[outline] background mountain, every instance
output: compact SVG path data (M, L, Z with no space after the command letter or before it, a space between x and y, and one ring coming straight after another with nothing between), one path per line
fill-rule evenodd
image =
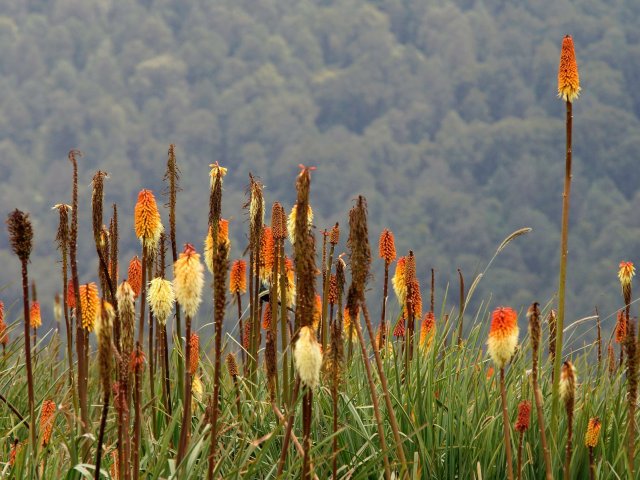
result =
M516 240L498 257L480 285L476 298L521 308L536 300L547 303L556 289L564 150L564 103L556 98L556 73L563 34L574 36L583 92L574 107L574 195L572 199L568 296L569 321L592 313L596 303L606 317L621 304L616 272L619 260L640 260L640 170L636 165L640 148L640 3L634 0L442 1L408 0L230 0L175 2L164 0L33 0L0 4L0 215L17 207L31 211L37 241L31 269L45 304L59 288L57 255L54 244L57 216L50 206L70 200L70 165L65 156L70 148L81 149L81 282L95 280L95 254L90 233L90 179L97 168L109 171L105 203L119 202L122 235L121 270L139 248L132 229L132 210L139 188L149 188L160 195L168 145L175 142L182 175L179 200L179 242L203 243L208 207L208 164L216 160L229 168L223 202L224 216L231 218L232 257L240 256L246 245L246 223L242 207L249 170L265 181L267 205L278 199L289 209L294 199L293 185L299 162L319 167L313 176L312 197L318 231L340 220L346 234L346 213L359 193L369 200L371 242L385 226L394 230L399 251L416 250L421 281L426 287L431 266L436 269L438 302L451 281L450 304L455 305L458 266L470 283L473 274L483 269L504 237L524 225L534 231ZM10 253L5 232L0 238L2 296L8 305L18 297L18 262ZM589 323L573 338L581 343L594 335ZM370 298L377 300L381 274L378 265Z

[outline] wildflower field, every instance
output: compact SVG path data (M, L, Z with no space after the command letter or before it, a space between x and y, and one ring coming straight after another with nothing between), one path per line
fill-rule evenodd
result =
M489 300L470 312L470 300L494 258L531 229L516 230L501 243L483 272L445 292L435 292L435 271L427 279L417 274L427 270L413 251L399 252L392 231L369 231L366 192L354 198L348 217L326 226L313 224L313 167L302 166L295 180L296 202L288 211L275 199L268 199L259 179L249 174L245 221L247 248L243 258L230 258L229 222L223 218L225 166L209 165L210 188L208 230L205 240L176 229L176 205L181 199L177 146L169 145L164 209L152 191L141 189L133 213L104 206L105 171L85 172L80 151L69 151L69 197L53 207L59 217L58 252L50 258L59 265L59 294L55 300L59 329L43 330L36 278L29 277L30 256L37 237L28 214L16 209L6 218L7 232L16 261L9 265L23 286L23 298L4 298L0 308L0 478L78 479L297 478L431 478L435 479L636 478L638 333L632 314L634 265L624 260L610 290L624 301L612 338L602 338L598 313L578 325L565 323L565 289L570 206L572 106L580 91L573 41L569 35L562 40L557 91L566 106L566 157L558 295L553 300L533 299L526 313ZM78 235L78 206L91 203L95 275L89 283L79 282L77 253ZM586 325L597 328L597 341L583 346L568 346L564 333ZM130 259L119 258L119 240L134 235L140 240L140 254ZM384 265L383 291L369 289L373 261ZM92 198L78 198L78 184L91 178ZM207 295L213 302L213 315L205 315L200 306ZM134 231L120 229L123 217L133 217Z

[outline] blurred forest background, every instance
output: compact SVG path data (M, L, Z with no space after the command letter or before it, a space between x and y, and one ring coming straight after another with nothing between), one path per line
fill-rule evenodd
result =
M317 232L339 220L346 240L347 213L358 193L369 201L370 239L374 246L383 226L393 229L400 254L415 249L425 299L431 267L436 269L438 306L449 282L449 307L457 304L457 268L462 268L469 286L474 274L482 270L503 238L520 227L531 226L533 232L514 241L502 252L480 284L471 314L482 299L523 309L534 300L551 301L557 284L564 149L564 103L556 97L558 55L564 33L574 36L583 92L574 107L574 167L568 286L568 322L592 314L597 303L604 318L622 304L616 274L619 260L640 261L640 169L637 164L640 147L640 2L633 0L502 0L214 0L27 0L0 3L0 213L4 219L15 206L29 211L34 222L36 247L30 270L39 287L45 321L51 322L52 296L59 288L55 203L70 203L71 166L66 155L71 148L80 148L81 233L79 243L82 282L94 281L97 263L90 228L90 180L97 168L108 171L105 206L117 202L120 208L121 272L140 247L133 233L132 211L139 189L152 188L161 204L168 143L176 143L183 191L178 196L178 243L193 242L201 252L208 212L208 164L216 160L228 168L223 201L224 216L231 219L232 258L239 257L247 244L243 193L251 171L265 182L267 206L279 199L289 211L294 199L294 182L299 163L318 166L313 175L312 196ZM8 306L19 298L19 262L9 253L6 231L0 237L0 295ZM376 262L369 302L379 308L380 264ZM596 335L591 322L573 338L581 344ZM615 318L609 317L603 327L609 331ZM208 322L205 309L199 323Z

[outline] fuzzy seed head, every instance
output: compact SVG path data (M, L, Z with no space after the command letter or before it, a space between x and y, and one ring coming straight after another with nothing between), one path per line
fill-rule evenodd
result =
M294 246L296 236L295 231L295 227L297 212L297 205L294 205L292 209L288 218L287 227L290 242ZM309 229L311 229L313 221L313 212L312 207L308 204L307 213L307 221Z
M559 385L560 398L564 401L566 406L572 405L575 397L576 377L575 368L570 361L565 361L562 366Z
M38 328L42 325L41 314L41 310L40 305L38 301L31 302L30 313L30 328Z
M42 405L39 427L40 437L40 443L41 447L45 447L49 444L52 434L54 423L55 421L56 405L52 400L45 400Z
M228 169L219 165L218 162L216 162L209 165L210 169L210 186L212 191L216 185L218 177L219 177L222 184L222 180L227 173Z
M503 368L511 358L515 352L518 342L519 330L517 320L517 314L511 307L500 307L493 311L487 346L489 354L497 368Z
M573 41L571 35L566 35L563 40L558 73L558 96L566 101L573 102L578 96L581 90L579 79L578 68L576 60Z
M147 299L150 307L155 317L160 325L165 325L168 318L173 310L175 302L175 296L173 287L170 281L157 276L150 282L147 294Z
M136 254L131 260L128 267L128 276L127 280L129 284L133 290L136 298L138 297L141 291L142 283L142 265L140 259Z
M388 229L384 229L380 235L379 246L379 256L384 260L387 265L394 261L396 258L396 252L394 236L392 232Z
M202 291L204 284L204 268L200 260L200 256L195 250L191 244L186 244L184 250L179 256L174 265L174 287L176 299L184 309L186 315L192 318L195 316L202 300Z
M16 209L8 217L6 222L8 227L10 243L13 251L22 262L27 262L29 259L33 244L33 229L28 214Z
M602 425L600 419L597 417L590 418L585 436L585 446L589 448L595 448L598 442L601 428Z
M95 326L96 320L99 314L100 304L100 300L98 294L98 289L95 283L91 281L91 283L80 285L79 289L82 318L82 327L89 332L92 332Z
M423 317L421 326L419 343L420 347L423 351L427 351L431 346L435 337L436 330L435 317L433 313L429 311Z
M163 231L161 220L154 195L150 190L143 189L139 192L137 201L134 211L134 220L135 234L144 246L154 250L157 246L159 241L160 235Z
M518 414L517 419L515 425L515 430L519 432L524 433L528 429L530 424L531 402L527 401L521 401L518 405Z
M316 387L319 382L320 371L322 364L322 354L320 346L316 339L315 333L312 328L308 326L301 327L298 339L294 347L294 361L296 369L302 383L312 389Z
M199 337L196 333L192 333L189 342L190 350L190 354L188 364L188 368L190 375L195 375L198 369L199 361Z
M246 292L246 261L242 260L237 260L233 262L230 272L230 278L229 289L232 294L242 294Z

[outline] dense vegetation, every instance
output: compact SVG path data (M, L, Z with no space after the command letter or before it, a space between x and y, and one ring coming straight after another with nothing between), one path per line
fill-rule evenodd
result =
M640 170L633 168L640 145L640 93L635 84L640 75L640 5L632 0L614 2L550 0L532 2L431 1L250 1L224 0L214 2L31 0L0 5L1 85L0 172L4 181L0 197L3 216L15 205L31 211L38 237L33 265L43 297L51 298L57 289L53 281L54 264L46 260L53 250L56 216L49 207L66 200L69 181L68 149L82 149L80 192L86 194L93 172L99 167L110 173L106 202L119 201L126 225L140 185L159 192L168 143L175 143L185 188L178 203L180 242L201 242L206 215L207 165L216 159L229 168L224 216L232 218L233 257L246 248L241 207L249 170L262 176L268 200L281 199L288 210L293 200L291 187L297 163L318 166L312 200L318 229L342 221L354 195L364 193L369 200L372 233L387 225L395 231L401 252L413 247L421 261L419 275L425 281L434 266L439 290L456 285L458 266L468 279L483 267L502 238L517 228L530 225L534 231L503 254L478 289L481 294L522 308L534 299L549 300L556 288L563 153L563 104L554 96L559 41L566 32L574 36L584 91L574 110L574 190L570 247L568 308L571 319L591 314L596 303L607 317L621 304L607 289L620 259L633 259L639 247ZM88 259L93 251L88 230L80 231L80 258ZM0 278L12 293L20 291L11 271L3 268ZM123 259L137 252L133 238L122 246ZM82 281L90 281L94 266L82 263ZM9 254L2 237L0 257L5 265ZM85 202L79 216L88 219L89 209ZM52 318L47 302L44 322Z

